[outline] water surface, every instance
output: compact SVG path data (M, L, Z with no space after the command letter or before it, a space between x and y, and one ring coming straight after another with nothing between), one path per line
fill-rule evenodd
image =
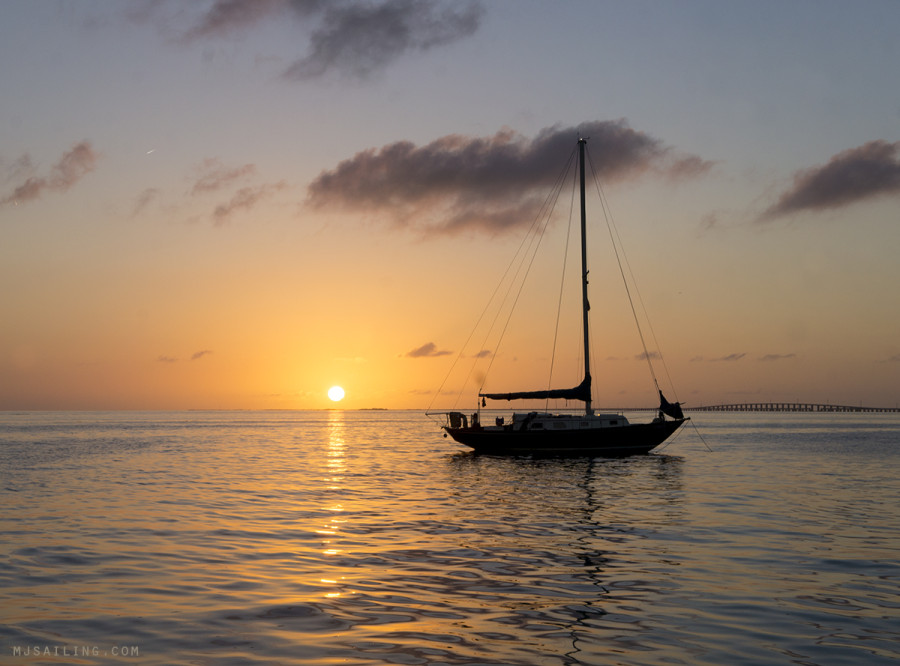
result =
M272 664L888 664L900 659L900 480L900 417L891 414L694 414L710 453L692 428L683 430L660 454L616 460L502 458L467 454L418 412L7 413L0 415L0 645L9 663Z

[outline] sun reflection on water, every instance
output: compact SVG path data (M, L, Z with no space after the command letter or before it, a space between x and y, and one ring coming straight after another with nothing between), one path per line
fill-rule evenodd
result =
M328 419L323 481L329 493L340 493L346 491L344 482L347 471L346 444L346 426L343 412L335 410L329 413ZM344 551L334 543L341 533L341 526L348 521L342 517L344 506L340 501L331 500L322 510L331 514L330 518L315 531L324 537L321 541L321 552L328 562L333 562L335 557ZM323 593L324 597L333 599L344 595L341 582L345 577L332 575L319 578L319 584L327 586L327 591Z

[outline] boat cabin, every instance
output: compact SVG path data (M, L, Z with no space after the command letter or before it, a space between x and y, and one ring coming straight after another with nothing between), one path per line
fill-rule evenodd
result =
M481 425L477 413L472 415L472 427L485 431L560 431L594 429L612 427L620 427L630 425L627 419L623 414L615 413L603 413L575 416L571 414L557 414L533 411L525 413L513 413L511 420L507 422L504 416L497 416L493 425ZM454 428L468 428L469 420L466 415L460 412L447 412L449 427Z

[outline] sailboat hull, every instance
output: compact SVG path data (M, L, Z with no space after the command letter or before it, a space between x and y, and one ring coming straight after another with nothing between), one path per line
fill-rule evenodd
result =
M457 427L445 426L445 431L456 441L471 448L480 453L499 455L578 456L617 457L646 454L661 444L681 426L686 419L677 419L650 423L564 431L498 429L477 427Z

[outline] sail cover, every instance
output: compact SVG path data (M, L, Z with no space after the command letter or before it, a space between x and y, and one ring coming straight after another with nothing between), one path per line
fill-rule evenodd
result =
M568 389L559 389L501 393L479 393L479 397L495 400L508 400L506 401L525 399L554 399L577 400L588 402L591 400L591 379L588 375L578 386Z
M660 401L660 411L674 419L683 419L684 415L679 402L669 403L664 396L661 390L659 391Z

